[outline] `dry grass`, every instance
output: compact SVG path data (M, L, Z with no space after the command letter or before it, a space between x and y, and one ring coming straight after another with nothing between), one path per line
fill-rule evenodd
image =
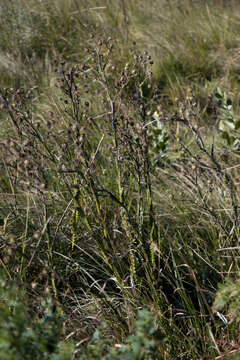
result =
M16 279L25 285L34 309L38 309L41 297L50 293L57 305L57 312L66 314L65 337L75 338L78 343L90 343L91 335L102 319L107 319L114 344L122 343L133 332L137 310L147 308L156 315L156 325L161 332L158 358L178 359L223 358L228 351L234 351L238 332L238 321L231 321L227 306L220 311L227 319L225 326L212 307L218 287L229 276L236 280L239 275L238 150L226 144L217 132L217 125L222 116L213 95L217 84L233 94L236 119L238 112L238 3L215 2L137 1L51 1L30 1L2 4L0 8L5 20L1 26L4 33L0 43L0 61L4 84L0 89L2 118L0 165L2 270L9 279Z

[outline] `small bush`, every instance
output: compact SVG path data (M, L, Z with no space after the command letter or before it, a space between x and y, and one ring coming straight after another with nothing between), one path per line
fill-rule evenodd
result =
M61 342L62 336L62 328L63 320L56 311L55 307L50 298L43 299L39 304L41 317L38 312L34 313L31 304L31 300L27 295L24 287L18 286L12 282L1 280L0 317L0 355L1 359L11 360L34 359L71 359L73 349L70 344L65 344Z

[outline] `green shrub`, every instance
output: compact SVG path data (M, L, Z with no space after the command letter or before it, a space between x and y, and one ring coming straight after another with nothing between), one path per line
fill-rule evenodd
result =
M112 325L106 323L102 325L102 327L97 330L94 335L91 342L84 348L77 353L80 360L86 360L90 359L99 360L145 360L152 360L163 359L163 353L161 353L161 344L163 340L160 335L160 333L157 329L154 319L154 315L150 312L146 310L141 310L138 314L138 320L136 320L136 328L135 333L127 338L124 344L113 344L111 338L107 340L102 337L102 333L112 331L107 327Z
M4 360L20 360L24 359L28 360L39 359L65 360L70 359L73 349L71 344L65 344L61 342L62 336L62 328L63 320L55 310L55 307L50 298L43 299L39 304L41 316L38 312L34 313L31 304L31 300L28 296L24 287L18 286L14 282L1 280L0 299L0 358Z

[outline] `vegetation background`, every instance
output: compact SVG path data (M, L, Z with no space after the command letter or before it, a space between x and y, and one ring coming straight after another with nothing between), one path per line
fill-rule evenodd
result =
M0 87L1 117L0 140L0 234L1 257L0 334L0 359L13 359L240 359L239 200L239 150L240 2L232 0L103 0L0 0Z

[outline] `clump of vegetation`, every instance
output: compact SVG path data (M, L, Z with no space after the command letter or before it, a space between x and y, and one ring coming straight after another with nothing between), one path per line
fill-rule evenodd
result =
M11 360L12 359L64 359L71 359L74 348L70 343L65 343L61 342L62 330L62 324L63 320L56 311L56 307L52 302L50 298L46 297L39 300L39 307L37 311L28 299L26 291L21 285L21 287L12 281L3 280L4 276L1 273L0 317L1 323L0 327L1 331L0 342L0 353L1 359Z
M36 68L28 71L28 87L24 77L15 82L6 76L6 86L0 88L2 127L0 143L0 179L1 203L0 214L2 258L1 263L4 276L25 290L15 298L15 290L3 283L5 301L1 301L5 334L3 344L13 358L16 346L22 348L21 356L48 358L139 359L177 359L210 359L236 355L239 350L239 321L236 311L239 296L237 290L239 241L238 152L238 115L237 101L215 86L218 80L223 89L222 73L208 68L210 74L203 82L188 64L185 68L177 46L174 62L166 52L157 64L147 48L141 51L132 34L133 19L138 20L140 7L117 0L118 15L113 15L110 1L103 10L97 1L81 3L86 12L86 23L81 22L82 39L81 52L77 53L77 20L81 12L75 2L69 1L64 8L69 20L54 35L52 26L61 16L62 2L32 1L33 11L24 13L25 22L29 25L35 11L39 10L45 26L36 21L35 26L43 38L39 44L29 35L30 44L14 44L22 66L27 67L35 45L34 55L44 69L40 80ZM185 19L191 8L194 17L200 7L209 14L204 20L217 33L216 17L221 16L225 4L214 7L188 3L184 5L161 1L165 13L174 15L174 20ZM211 82L212 92L208 92L208 104L203 104L200 95L206 80ZM69 47L64 48L56 40L64 30ZM167 60L171 66L178 61L181 66L174 70L174 82L170 70L164 67ZM98 8L99 19L90 32L83 29L94 20ZM3 40L1 50L9 54L14 47ZM116 21L116 16L122 16L120 25L109 34L109 29ZM170 39L176 31L173 21L165 40ZM17 2L11 5L19 16L23 14ZM207 127L202 125L206 113L211 117ZM206 44L204 59L209 62L210 51ZM16 25L8 12L9 19L4 26ZM219 44L217 36L212 38L217 52ZM196 56L191 45L188 49L189 56ZM50 66L42 65L47 53ZM181 82L188 72L195 76ZM232 280L218 289L230 275ZM121 41L127 37L128 41L126 48ZM198 73L205 77L204 67ZM118 38L116 29L122 30Z

